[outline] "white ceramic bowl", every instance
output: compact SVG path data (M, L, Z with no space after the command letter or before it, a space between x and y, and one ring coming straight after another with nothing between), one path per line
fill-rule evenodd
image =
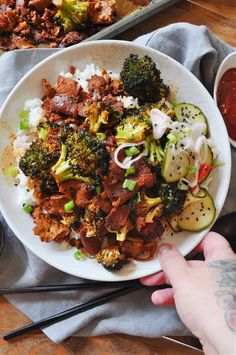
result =
M217 72L214 85L214 91L213 93L214 99L217 105L217 92L219 83L222 77L226 71L232 68L236 68L236 52L232 52L234 53L229 54L222 62ZM236 141L232 140L229 136L230 144L231 142L232 146L236 148Z
M37 97L42 97L43 93L41 84L42 78L48 79L51 83L55 82L58 75L61 71L69 69L71 64L83 70L86 64L93 62L100 66L117 72L121 70L124 59L132 52L142 56L149 55L155 62L160 70L165 83L170 85L178 100L192 103L200 107L207 116L211 136L216 146L220 148L219 160L225 162L224 166L214 171L214 180L211 185L210 192L214 198L218 215L224 203L229 185L231 166L230 148L226 129L220 113L210 95L200 82L187 70L173 59L155 50L128 42L109 40L111 41L90 42L71 47L53 55L43 61L26 74L11 93L3 105L0 115L1 119L6 121L13 129L17 129L19 122L17 114L21 109L25 100ZM108 272L94 260L76 261L73 257L74 249L66 250L64 245L53 243L42 243L38 237L32 233L33 224L32 219L16 202L16 191L14 187L9 185L2 174L0 174L0 208L7 222L21 242L40 258L49 264L69 274L93 280L116 281L135 279L159 271L161 268L156 256L152 261L144 262L132 262L117 273ZM183 255L189 253L203 238L207 230L195 234L186 232L179 233L174 236L169 235L166 240L177 246ZM9 142L9 134L7 130L1 128L0 155Z

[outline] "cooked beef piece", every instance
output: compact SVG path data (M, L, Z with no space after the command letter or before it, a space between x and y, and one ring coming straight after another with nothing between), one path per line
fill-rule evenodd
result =
M140 238L134 238L137 240L125 240L122 246L121 247L121 251L127 255L129 257L134 257L138 256L143 253L144 249L144 241Z
M13 33L10 39L11 43L13 44L16 49L24 49L33 48L34 46L29 42L23 38L19 36L17 36L14 34Z
M111 161L110 159L108 173L106 180L109 184L113 184L119 181L123 181L124 179L125 170L121 168L117 165L113 159Z
M101 249L101 247L102 243L100 239L96 237L86 237L82 236L81 239L81 241L83 245L87 252L91 255L96 255Z
M58 95L67 95L71 97L77 97L79 93L80 90L82 89L80 85L74 80L70 78L66 78L60 75L59 76L57 80L57 85L55 88L56 91Z
M119 206L123 204L136 194L136 191L130 191L122 187L122 182L118 182L115 184L111 185L107 183L104 183L104 189L107 194L108 197L112 200L112 204L114 207Z
M106 79L102 76L99 76L95 74L94 75L93 74L89 80L88 78L88 89L90 93L94 93L98 94L102 97L106 95L107 95L109 87L108 89L108 87Z
M41 207L36 207L33 212L32 217L33 215L35 225L34 229L34 233L40 237L41 241L45 242L49 242L56 239L63 239L70 234L70 230L68 227L44 214Z
M43 88L45 95L46 96L50 98L54 97L56 93L56 91L54 87L52 87L48 80L44 79L42 81Z
M14 10L10 9L2 13L0 11L0 33L3 32L12 32L16 25L17 25L18 21L19 14L18 10Z
M121 82L119 79L112 79L111 82L110 86L112 95L113 95L117 96L122 95L124 94L124 90Z
M76 193L80 190L83 183L77 180L69 180L67 181L61 182L59 185L59 192L63 194L63 195L69 199L75 199L76 195Z
M98 209L98 210L102 210L104 212L108 214L111 211L112 207L111 201L107 198L104 198L100 195L99 195L95 197L94 196L93 200Z
M75 203L78 207L82 207L83 208L87 207L90 202L92 198L92 194L87 185L86 184L82 184L80 188L76 193L76 196Z
M90 5L90 22L94 24L110 24L114 22L115 20L115 0L99 0L101 1L91 2Z
M136 169L137 173L137 177L135 179L137 183L137 188L139 189L142 187L149 188L147 187L152 187L156 182L156 177L154 173L153 174L150 168L146 163L144 159L139 159L138 161L133 164Z
M145 241L150 241L154 240L158 238L163 234L164 230L164 229L160 221L159 220L155 220L151 223L147 223L144 227L140 229L140 233L143 237Z
M50 215L59 217L59 218L65 214L66 214L64 207L64 206L69 200L69 199L62 195L61 195L57 194L59 195L54 195L48 198L44 199L45 200L41 203L41 207Z
M130 207L126 205L122 205L122 206L115 207L111 210L109 215L105 218L106 222L105 224L106 228L110 231L117 231L121 229L127 222L130 211Z
M57 95L55 96L51 99L47 98L44 102L43 106L48 113L53 113L65 116L76 117L77 117L77 105L75 101L70 96L66 95L62 94L64 95Z
M99 218L96 222L96 229L98 237L102 237L108 234L108 231L106 227L105 226L105 219L103 218Z
M66 47L79 43L85 39L86 37L85 35L80 33L81 32L74 31L73 31L66 33L63 37L63 38L60 43L59 47Z
M46 8L51 6L52 4L52 0L30 0L28 5L29 5L30 9L31 7L33 8L40 12L40 11L44 11L45 9Z
M135 227L137 231L140 231L146 224L145 217L139 216L135 216Z

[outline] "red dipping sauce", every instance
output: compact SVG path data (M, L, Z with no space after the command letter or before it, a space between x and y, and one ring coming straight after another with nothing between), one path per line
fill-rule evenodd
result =
M225 122L229 135L231 139L236 141L236 68L231 68L225 72L220 81L218 86L217 95L217 103Z

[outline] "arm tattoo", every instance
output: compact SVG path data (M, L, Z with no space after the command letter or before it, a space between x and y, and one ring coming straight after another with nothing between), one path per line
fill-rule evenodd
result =
M217 260L212 262L208 264L209 267L216 268L220 269L220 273L221 279L218 281L219 287L223 289L216 291L215 294L217 298L217 302L219 307L225 310L225 317L227 325L232 331L236 332L236 259L222 260Z

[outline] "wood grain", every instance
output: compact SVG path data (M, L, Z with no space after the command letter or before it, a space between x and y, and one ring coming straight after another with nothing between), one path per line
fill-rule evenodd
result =
M190 2L191 2L198 5L203 8L207 9L220 15L232 20L236 20L236 1L234 0L226 0L228 1L222 0L212 0L208 1L204 0L190 0Z
M197 5L186 1L182 0L173 6L164 10L164 11L153 16L147 20L135 26L132 30L128 30L115 38L119 39L132 40L145 33L147 33L176 22L188 22L197 25L205 25L213 32L229 44L235 46L236 46L236 21L227 18L214 12L212 12ZM227 0L225 0L224 4L227 4Z
M124 354L129 355L135 354L142 355L192 355L203 354L202 352L188 348L163 338L153 339L114 334L105 336L81 338L77 337L72 337L65 341L61 345L57 345L52 342L40 331L35 331L29 335L7 342L0 338L0 355L39 355L43 354L64 355L78 354L85 355L120 355ZM179 3L165 10L122 34L117 37L117 39L131 40L141 35L175 22L188 22L198 25L204 25L209 27L211 31L228 43L236 47L236 0L193 0L189 1L181 0ZM28 323L30 320L2 297L0 297L0 334L14 329ZM195 339L190 337L180 338L177 339L192 345L196 343Z

